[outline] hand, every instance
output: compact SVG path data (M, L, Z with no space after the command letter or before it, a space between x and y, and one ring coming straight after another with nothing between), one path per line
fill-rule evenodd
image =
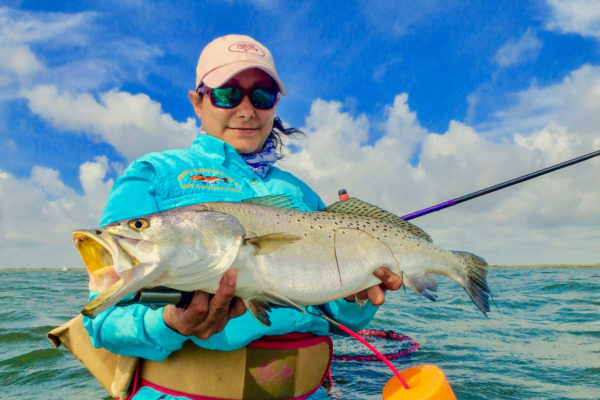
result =
M360 300L364 300L368 299L373 305L378 306L382 305L385 300L385 290L398 290L402 285L403 281L401 277L392 272L387 267L380 267L372 273L383 282L382 283L368 288L344 299L354 303L357 297Z
M163 318L167 326L185 336L194 336L200 339L207 339L214 334L223 330L229 320L237 317L245 313L246 309L241 299L234 297L236 282L236 271L232 270L228 270L221 278L219 288L214 295L201 291L195 291L192 299L189 305L185 308L177 308L172 305L166 306L163 311Z

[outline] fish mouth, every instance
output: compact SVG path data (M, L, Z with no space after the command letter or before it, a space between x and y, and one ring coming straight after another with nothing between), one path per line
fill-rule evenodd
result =
M136 241L126 238L121 238L101 230L77 230L73 232L73 241L80 254L90 276L100 274L109 269L124 271L136 266L140 264L139 259L128 250L127 247L120 244L121 241Z
M126 282L131 280L130 272L142 263L131 252L119 244L119 239L110 233L99 230L75 230L72 235L74 243L86 267L90 279L89 290L100 292L98 296L85 305L82 311L84 315L92 317L117 302L121 296L121 292L127 287Z

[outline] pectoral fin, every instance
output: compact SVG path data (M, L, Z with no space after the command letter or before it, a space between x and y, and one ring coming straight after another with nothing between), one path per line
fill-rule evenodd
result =
M253 245L257 248L256 253L257 255L266 254L278 250L282 246L291 244L301 239L301 237L295 235L282 233L276 233L272 234L269 234L246 239L245 242Z
M409 274L403 274L403 281L405 284L416 292L433 301L436 301L437 297L436 294L432 293L437 291L437 280L432 274L428 273Z
M306 313L301 307L286 297L275 292L268 291L264 291L257 295L250 298L251 299L244 300L246 307L251 314L261 323L266 326L271 326L271 322L268 313L272 308L285 307L294 308L302 313Z

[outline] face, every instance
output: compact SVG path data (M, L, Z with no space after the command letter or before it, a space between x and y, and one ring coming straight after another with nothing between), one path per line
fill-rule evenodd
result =
M246 154L260 152L272 129L275 115L275 107L267 110L258 109L253 106L248 96L244 96L241 103L236 107L228 109L213 106L209 95L200 96L197 92L189 91L190 99L206 133L232 145L240 153ZM249 69L236 75L222 86L234 86L244 89L250 89L258 87L277 87L270 75L259 69Z

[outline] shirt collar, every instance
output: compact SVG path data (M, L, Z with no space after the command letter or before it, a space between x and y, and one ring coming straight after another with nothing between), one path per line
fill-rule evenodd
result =
M225 162L227 158L236 158L248 167L249 170L263 178L268 174L269 168L276 160L271 161L268 165L264 167L264 174L262 175L251 167L232 145L206 133L202 128L190 148L195 151L200 152L205 156L215 159L221 164Z

